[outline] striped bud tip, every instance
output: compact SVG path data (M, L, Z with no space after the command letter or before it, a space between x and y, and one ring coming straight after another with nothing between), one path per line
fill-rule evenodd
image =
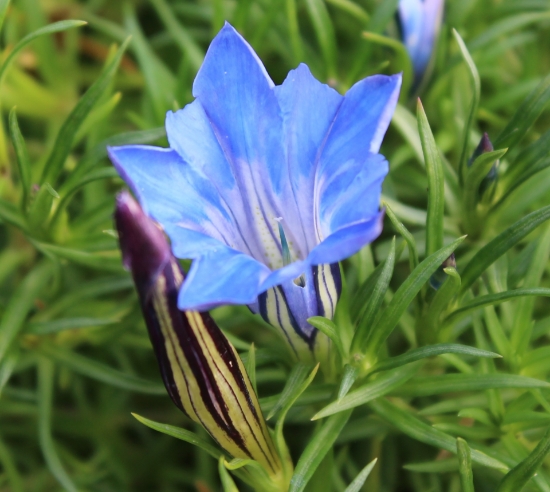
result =
M139 295L143 313L167 391L176 405L193 420L203 426L219 445L235 458L251 459L260 463L275 483L283 479L281 462L269 433L255 393L238 354L208 314L191 311L180 311L177 306L178 291L184 279L184 274L172 253L163 233L127 192L122 192L117 199L115 217L124 264L132 273Z

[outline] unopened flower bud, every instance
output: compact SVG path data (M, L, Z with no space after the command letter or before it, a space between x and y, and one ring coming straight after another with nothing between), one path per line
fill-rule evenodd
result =
M154 347L164 383L171 398L178 407L193 420L203 426L219 445L235 458L255 460L263 467L274 482L280 482L282 478L281 462L271 438L250 381L237 352L207 313L179 310L177 306L178 293L184 278L183 271L172 253L163 232L142 210L129 193L123 192L118 196L115 215L124 264L131 272L138 291L142 309L151 340Z

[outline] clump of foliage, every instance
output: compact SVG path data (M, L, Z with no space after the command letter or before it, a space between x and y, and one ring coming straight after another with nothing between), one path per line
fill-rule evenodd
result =
M313 365L293 363L274 331L243 307L221 307L212 314L240 354L257 389L263 413L283 431L295 468L290 490L334 491L485 491L550 490L550 462L545 458L550 444L550 308L547 301L550 246L550 122L546 108L550 96L549 7L548 0L449 0L432 70L412 98L413 72L394 19L397 0L241 0L151 0L147 2L0 0L0 105L0 491L119 491L234 490L226 468L210 455L212 448L204 431L180 413L166 396L129 274L123 270L112 218L115 194L123 185L106 157L106 145L149 143L166 146L163 115L192 101L191 86L209 42L227 19L248 39L277 83L300 62L306 62L316 76L344 93L357 80L373 73L404 72L404 90L382 149L391 166L384 187L385 225L382 237L342 264L345 283L335 319L314 318L310 322L330 337L338 351L333 370L315 374ZM486 131L494 149L469 160ZM196 448L173 437L196 442Z

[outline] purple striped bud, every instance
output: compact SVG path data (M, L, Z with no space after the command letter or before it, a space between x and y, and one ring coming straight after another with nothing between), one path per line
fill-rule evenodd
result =
M285 486L281 462L266 425L255 393L239 356L234 348L208 314L194 311L180 311L177 306L178 293L184 278L183 271L172 253L163 232L142 210L128 192L122 192L117 199L115 218L124 264L132 273L149 333L157 358L164 383L170 396L178 408L196 422L202 425L221 447L234 457L258 462L270 477L273 490L284 490Z

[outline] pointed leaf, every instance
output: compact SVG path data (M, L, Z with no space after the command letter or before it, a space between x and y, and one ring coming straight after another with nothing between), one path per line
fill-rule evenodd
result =
M398 389L395 393L406 396L425 396L452 392L453 393L464 391L478 391L492 389L500 389L511 388L516 389L550 388L550 383L542 380L511 374L449 374L434 376L428 376L416 377L410 380L407 385Z
M307 321L313 326L329 337L335 345L342 360L346 360L347 354L342 343L337 326L332 320L325 318L321 316L310 317Z
M351 349L352 356L357 353L362 354L367 350L370 338L374 329L378 329L373 325L379 315L383 300L388 288L394 269L396 255L395 248L395 236L392 240L391 248L385 261L379 277L373 289L367 304L359 320L359 323L352 342Z
M0 66L0 85L1 85L3 78L8 67L14 59L17 54L28 44L35 39L41 36L67 30L75 27L79 27L87 24L87 22L79 20L64 20L62 21L56 22L41 28L29 34L19 41Z
M479 104L481 87L480 78L475 64L464 42L456 29L452 29L453 35L459 47L463 59L467 67L473 94L469 114L464 126L464 132L463 143L459 165L459 178L461 184L464 178L464 170L468 154L468 145L470 137L470 133L476 116Z
M411 350L405 354L380 361L370 370L373 373L393 369L428 357L432 357L444 354L459 354L487 358L499 358L502 356L496 353L464 345L447 343L430 345Z
M43 355L69 368L82 375L102 382L109 385L128 391L132 391L145 394L158 395L165 395L166 391L163 385L155 382L146 380L127 373L122 372L96 361L53 345L42 344L38 350Z
M523 102L508 124L494 142L494 148L512 148L520 142L532 125L544 110L546 105L550 99L550 75L547 75L541 82L527 97Z
M466 441L461 438L457 438L456 444L457 446L457 453L459 465L459 469L462 491L463 492L475 492L473 482L473 478L471 460L471 451Z
M347 394L353 385L359 375L359 370L358 368L348 364L344 365L344 373L339 387L337 399L339 402Z
M456 453L456 439L452 436L440 430L436 429L427 423L414 416L410 411L402 409L385 399L382 398L369 403L370 408L382 419L392 424L399 430L410 437L419 441L438 448L443 449L452 453ZM502 470L508 470L508 466L502 461L494 458L476 449L472 445L471 457L474 462L481 465Z
M239 492L239 491L229 473L226 468L225 463L224 457L220 456L218 463L218 469L222 486L224 492Z
M290 483L289 492L302 492L327 453L332 447L337 438L351 416L352 410L348 410L332 416L319 427L309 442L299 459L296 466L295 471Z
M364 468L357 476L350 485L346 488L344 492L360 492L365 482L376 464L378 457L373 460L364 467Z
M509 300L519 297L534 296L550 297L550 289L546 288L533 288L529 289L518 289L492 294L477 297L470 301L464 304L458 309L449 314L444 320L446 323L451 322L455 322L474 311L481 308L492 305L497 305Z
M63 168L66 159L69 155L73 144L74 139L81 125L91 110L107 88L111 82L116 72L123 55L129 43L130 39L128 37L118 50L113 58L99 77L79 100L74 108L63 124L58 134L51 153L45 165L42 182L51 182L54 186Z
M77 488L70 477L67 473L57 453L51 431L54 381L54 367L53 362L45 358L40 358L38 366L38 430L40 447L48 468L59 483L67 492L78 492Z
M479 250L466 266L461 276L462 281L461 290L462 293L466 292L483 272L500 257L541 224L550 218L550 206L547 206L526 216L515 223Z
M465 236L456 240L452 243L422 261L403 283L395 293L390 303L382 313L371 333L369 340L369 348L367 354L371 360L375 361L380 347L391 333L414 298L437 268L441 265L464 239Z
M33 307L36 298L48 284L54 270L54 265L49 261L42 261L31 271L19 285L10 298L4 310L0 323L0 363L2 362L12 344L20 331L29 312Z
M316 420L357 407L382 396L400 387L406 382L413 377L420 365L402 368L383 374L373 381L370 381L351 392L341 399L330 404L325 407L313 416L312 420Z
M417 119L418 129L421 141L425 165L428 181L428 197L426 231L426 255L428 256L434 253L443 247L443 236L444 230L443 226L444 210L444 181L443 168L439 151L437 147L426 115L420 99L418 99L417 106Z
M28 196L30 191L31 181L31 171L30 162L26 146L22 135L19 128L15 106L9 113L9 123L10 135L15 151L16 158L22 190L22 200L23 208L25 207L28 201Z
M200 448L216 459L217 459L223 456L223 452L206 440L189 430L166 424L156 422L141 416L135 413L131 413L133 417L143 424L152 429L192 444Z
M503 479L497 488L497 492L520 492L534 475L546 456L550 450L550 428L545 434L541 440L527 458L514 467Z

